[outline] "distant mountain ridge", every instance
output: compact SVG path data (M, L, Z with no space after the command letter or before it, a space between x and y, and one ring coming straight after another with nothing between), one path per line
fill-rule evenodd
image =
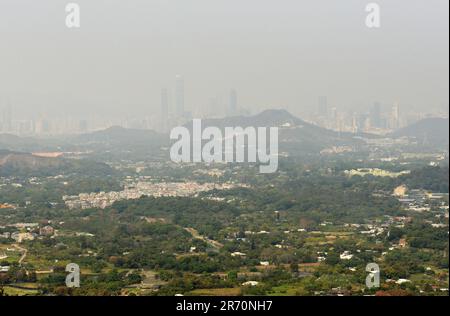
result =
M10 134L0 134L0 150L3 149L22 151L34 151L34 149L38 149L40 147L39 143L41 143L36 139L29 137L20 137L16 135Z
M131 145L134 146L141 146L150 147L155 146L157 147L167 143L168 139L165 134L160 134L152 130L123 128L119 126L113 126L106 129L90 133L75 136L70 138L70 142L76 144L100 144L104 146L123 146L127 147Z
M278 110L266 110L259 113L255 115L249 116L232 116L223 118L211 119L203 119L202 123L207 126L216 126L220 128L230 126L230 127L234 126L249 127L247 126L262 127L273 127L277 126L280 127L284 125L299 126L299 125L304 126L318 130L324 130L328 131L332 133L332 131L327 130L312 124L304 121L296 117L287 111L288 110L280 109Z
M250 126L280 126L287 123L293 125L306 124L311 125L294 116L286 110L281 109L279 110L266 110L255 115L249 116L232 116L223 118L211 119L207 119L201 120L208 126L218 126L216 127L237 126L247 127Z
M129 129L117 126L114 126L106 129L89 133L77 135L59 136L55 136L42 138L22 137L10 134L0 134L0 149L22 152L29 152L78 151L88 151L94 149L103 149L107 150L116 149L128 149L133 148L156 149L162 146L167 146L169 139L167 135L161 134L151 130Z
M78 142L109 142L113 143L122 142L127 142L131 140L134 142L139 142L153 140L163 140L163 135L156 132L152 130L136 129L129 129L118 126L113 126L106 129L89 133L76 136L71 139Z
M0 148L19 151L35 152L40 151L52 151L81 152L85 151L106 152L129 152L131 156L138 153L143 157L150 154L158 154L163 158L165 154L161 153L161 149L169 146L171 142L168 134L161 134L151 130L131 129L114 126L107 129L79 135L75 135L58 138L41 139L23 138L12 135L0 135ZM237 116L214 119L202 119L202 127L214 126L223 129L227 127L279 127L279 134L280 150L291 154L302 153L318 154L321 150L334 146L358 146L364 143L361 139L356 139L354 134L348 133L341 133L326 129L304 121L294 116L286 110L267 110L253 116ZM192 127L192 122L185 124L188 128Z
M8 167L13 168L17 167L24 166L31 168L52 167L60 165L61 159L55 158L49 158L36 156L32 154L28 153L16 152L4 150L0 150L0 167Z
M252 116L238 116L215 119L206 119L202 120L202 128L213 126L223 129L226 127L240 127L244 128L249 127L279 127L279 140L281 150L291 153L317 153L328 147L333 146L350 145L348 146L360 145L364 142L355 138L355 135L350 133L341 133L326 129L304 121L296 117L287 111L282 109L280 110L267 110ZM185 125L188 129L192 127L192 122Z
M59 157L53 158L37 156L30 153L18 152L0 149L0 176L17 176L21 175L34 176L52 176L60 174L65 174L77 172L82 174L91 175L99 174L104 175L109 175L113 173L112 168L105 164L81 159L80 160L66 159Z
M441 147L449 147L449 119L441 118L426 118L406 127L398 130L389 135L395 138L403 137L407 137L416 139L419 144L424 145L431 145Z

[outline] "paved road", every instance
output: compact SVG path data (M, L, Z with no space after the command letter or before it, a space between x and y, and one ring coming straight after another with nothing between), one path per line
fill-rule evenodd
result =
M27 249L23 248L16 244L11 245L20 251L23 252L21 257L20 257L19 261L18 262L20 266L25 258L26 258L27 254Z
M199 234L198 231L193 228L185 228L185 230L189 232L194 238L202 240L210 245L214 248L219 249L223 247L223 246L224 245L219 242L208 238Z

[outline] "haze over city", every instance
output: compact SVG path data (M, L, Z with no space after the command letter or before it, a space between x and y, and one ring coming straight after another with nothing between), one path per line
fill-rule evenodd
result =
M0 12L0 70L0 107L11 104L16 118L29 118L41 115L50 117L71 116L82 118L97 116L117 117L146 115L160 109L160 90L166 88L173 95L176 74L183 74L185 82L185 107L195 115L215 113L211 107L228 103L229 90L234 89L239 93L239 104L253 112L269 108L286 108L294 114L303 116L317 106L318 96L328 96L329 103L344 110L358 110L369 107L376 101L389 105L398 102L406 110L443 112L448 106L448 34L445 24L448 19L448 1L433 0L424 9L421 1L403 1L403 5L389 1L378 1L381 7L381 29L370 29L365 26L365 3L360 1L271 1L252 0L138 1L77 1L81 8L81 29L68 29L65 25L65 4L52 1L3 0Z
M449 296L449 4L447 0L121 0L0 0L0 311L8 301L16 311L24 307L61 313L57 300L44 309L10 300L6 296L111 296L114 309L128 315L140 301L144 310L159 304L169 312L273 312L277 314L306 305L362 314L354 299L376 296ZM382 305L378 299L377 309L401 315L407 303ZM331 296L352 296L352 303L331 305ZM143 296L130 309L119 296ZM70 304L72 310L78 306L86 311L86 304ZM435 299L429 310L438 310ZM425 301L412 300L422 307ZM158 296L173 297L163 301Z

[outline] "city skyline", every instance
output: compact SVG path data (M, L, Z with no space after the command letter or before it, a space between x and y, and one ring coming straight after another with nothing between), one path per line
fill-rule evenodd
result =
M261 111L252 112L240 105L238 90L230 89L227 95L221 98L217 97L211 99L211 106L207 108L201 108L193 113L184 110L184 80L181 75L176 75L173 88L162 88L160 92L160 102L159 109L155 112L150 110L144 115L138 116L130 114L124 117L104 117L92 115L79 117L70 115L54 117L45 113L29 118L22 118L13 115L13 108L10 104L0 109L0 133L8 133L20 135L58 135L84 133L116 126L135 129L149 129L168 134L169 129L176 126L187 122L194 118L220 118L234 116L245 116L257 114ZM424 118L435 117L448 118L448 111L430 111L418 112L404 107L397 102L386 104L376 101L369 105L356 110L348 110L330 102L327 96L322 95L317 97L316 105L312 107L311 112L296 116L305 121L330 130L355 133L364 132L378 134L384 134L412 124Z
M138 296L147 309L160 302L166 312L233 313L256 312L282 314L282 309L295 310L304 302L342 297L414 297L449 296L449 0L282 0L76 0L70 1L0 0L0 301L7 303L12 296L61 297L113 297L124 301ZM389 304L386 310L400 314L406 304ZM340 303L332 311L352 311L352 306Z
M354 1L342 3L326 0L316 2L286 1L282 7L272 1L249 0L245 2L196 0L196 9L180 0L139 2L139 10L130 4L114 0L105 5L100 2L80 0L81 28L68 30L64 23L64 5L58 5L51 1L6 0L1 3L0 18L1 50L0 70L0 109L5 106L5 99L10 99L16 119L44 116L53 117L69 116L84 119L95 116L118 118L129 116L138 117L159 111L161 88L175 89L174 78L178 73L183 79L183 112L203 112L214 104L228 106L230 89L239 91L239 104L253 113L270 108L283 108L300 117L315 111L318 96L327 95L331 107L337 107L344 111L360 111L378 101L383 104L400 103L405 112L446 112L448 107L448 2L435 0L424 10L421 0L405 1L403 6L384 0L379 1L383 23L379 29L369 29L365 24L365 3ZM25 3L31 10L21 10Z

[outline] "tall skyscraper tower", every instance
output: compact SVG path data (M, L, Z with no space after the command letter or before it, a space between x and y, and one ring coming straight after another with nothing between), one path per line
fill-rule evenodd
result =
M237 109L238 103L237 94L236 90L232 89L230 92L229 99L229 115L236 115L237 113Z
M378 128L382 127L381 116L381 106L379 102L375 102L371 110L370 116L371 126L372 127Z
M358 133L359 129L358 128L358 121L357 114L356 112L352 114L352 133Z
M327 97L325 96L320 96L318 99L318 115L322 117L328 117L328 106Z
M10 104L7 104L3 112L3 128L2 128L4 132L11 132L12 130L12 108Z
M400 118L399 107L398 103L395 103L392 108L391 119L391 128L394 129L398 129L400 126Z
M175 87L175 97L176 113L178 117L180 117L184 116L185 109L184 108L184 103L185 99L184 92L184 80L183 76L179 75L176 76Z
M161 131L165 132L167 130L168 126L168 111L169 113L168 106L169 108L168 101L168 93L167 89L162 89L161 92Z
M88 130L88 124L87 120L80 120L79 122L78 131L82 133L86 133Z

